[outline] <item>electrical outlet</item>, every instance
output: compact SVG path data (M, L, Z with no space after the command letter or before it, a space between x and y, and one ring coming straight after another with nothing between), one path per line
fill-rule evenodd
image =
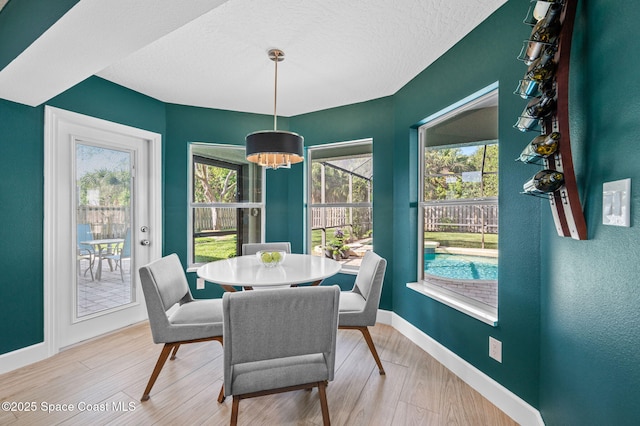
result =
M502 342L492 337L489 337L489 356L497 361L501 363L502 361Z
M201 290L205 288L205 282L203 278L197 278L196 285L196 289Z

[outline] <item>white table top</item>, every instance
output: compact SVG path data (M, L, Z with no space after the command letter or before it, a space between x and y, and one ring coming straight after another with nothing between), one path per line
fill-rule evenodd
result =
M284 262L276 267L266 267L259 262L255 255L242 256L210 262L198 268L197 275L207 281L223 285L240 286L263 287L282 285L300 284L317 281L337 274L341 268L341 264L329 258L302 254L286 254Z

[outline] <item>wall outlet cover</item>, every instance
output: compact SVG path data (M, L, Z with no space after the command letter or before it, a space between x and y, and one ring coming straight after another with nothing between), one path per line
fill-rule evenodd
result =
M502 361L502 342L490 336L489 339L489 356L497 361L501 363Z
M631 187L631 178L615 181L603 183L603 224L617 226L630 227L630 209Z
M196 289L200 290L205 288L205 281L204 279L199 277L196 281Z

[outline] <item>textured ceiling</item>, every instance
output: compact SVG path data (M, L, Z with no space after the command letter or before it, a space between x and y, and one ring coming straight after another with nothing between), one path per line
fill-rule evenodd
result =
M76 6L11 64L0 72L0 97L32 105L42 103L76 83L93 74L166 102L189 105L268 114L273 114L274 64L267 56L268 49L280 48L287 57L278 66L278 115L290 116L392 95L502 5L507 0L285 0L271 1L249 0L164 0L159 8L157 0L81 0ZM44 77L42 69L32 76L23 75L44 60L61 65L47 67L44 88L33 88L33 80ZM16 82L10 97L3 88L8 81ZM57 54L65 57L63 61L56 61Z

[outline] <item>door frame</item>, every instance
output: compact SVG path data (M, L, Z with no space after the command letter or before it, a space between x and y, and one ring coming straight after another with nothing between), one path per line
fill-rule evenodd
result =
M56 137L60 121L82 126L97 128L105 131L123 134L148 141L149 171L148 175L149 189L148 199L149 221L148 225L153 231L153 243L149 248L151 261L161 257L163 244L162 231L162 140L161 134L45 105L44 140L44 223L43 234L44 246L43 267L44 271L43 289L44 317L44 344L46 348L47 356L55 355L60 349L56 334L57 327L56 292L58 285L55 278L55 268L54 255L56 247L55 235L56 223L56 182L55 178L57 167L54 154Z

